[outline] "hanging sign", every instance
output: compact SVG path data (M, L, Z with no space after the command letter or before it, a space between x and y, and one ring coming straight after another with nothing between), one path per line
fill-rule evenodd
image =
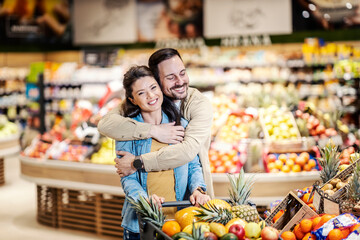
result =
M129 43L133 43L137 41L136 10L136 0L123 0L119 1L107 0L79 0L74 2L74 44L106 44Z
M291 0L254 0L250 1L244 0L224 0L220 1L216 0L205 0L204 5L204 36L207 38L217 38L226 36L241 35L272 34L288 34L292 32Z

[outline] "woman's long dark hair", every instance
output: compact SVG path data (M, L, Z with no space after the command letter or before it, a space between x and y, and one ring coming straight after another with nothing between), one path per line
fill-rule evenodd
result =
M132 88L133 84L139 79L143 77L149 76L150 77L154 77L152 71L146 66L135 66L130 68L124 75L123 86L125 90L125 95L126 99L122 106L122 109L125 117L130 117L132 118L136 116L141 112L140 108L132 103L129 98L133 98L132 93L133 89ZM175 121L176 125L180 125L180 118L181 118L179 110L175 105L172 100L170 100L167 96L163 95L162 111L168 116L169 122Z

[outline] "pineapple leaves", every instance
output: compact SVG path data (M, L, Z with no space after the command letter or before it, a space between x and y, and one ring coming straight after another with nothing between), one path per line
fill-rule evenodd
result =
M230 203L233 206L244 204L246 204L251 192L254 182L254 176L248 177L250 178L245 179L245 174L243 169L242 168L237 177L230 174L226 174L229 180L231 188L229 189Z
M349 186L348 197L356 202L360 200L360 162L358 162L355 167L354 172L352 178L349 183Z
M339 148L338 146L334 146L330 141L325 147L321 149L319 147L321 158L317 159L319 160L319 165L323 168L320 172L320 177L323 183L327 182L331 179L337 174L340 163L340 155Z
M136 210L137 213L145 220L147 220L152 223L156 226L160 228L161 228L164 223L165 219L165 217L161 209L155 204L154 203L151 198L150 198L149 202L146 198L139 194L139 200L137 201L130 197L126 196L126 199L130 202L132 206L131 207Z

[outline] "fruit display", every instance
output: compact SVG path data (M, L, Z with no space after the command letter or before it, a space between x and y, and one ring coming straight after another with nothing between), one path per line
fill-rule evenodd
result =
M215 140L222 141L229 143L236 143L240 140L249 137L249 128L250 124L249 123L253 120L253 116L244 112L232 112L228 117L226 122L225 125L220 128Z
M299 153L293 153L285 154L283 153L279 154L275 154L271 153L267 155L265 159L265 163L267 167L267 171L273 173L282 172L287 173L291 172L314 171L318 171L318 166L316 158L312 155L307 152L303 152Z
M104 164L115 164L114 160L116 156L115 154L114 147L114 140L113 140L109 138L103 138L101 142L101 146L99 150L91 155L91 160L90 158L91 163Z
M4 115L0 114L0 139L3 138L5 138L9 136L14 135L19 133L19 129L18 127L15 123L8 121L7 117Z
M300 135L292 115L291 113L281 109L274 105L273 105L261 111L260 117L265 133L268 139L274 141L287 139L294 140L299 139Z
M295 113L297 126L298 126L302 136L316 136L320 138L327 138L338 135L338 134L334 127L326 127L326 125L330 125L323 122L325 121L321 121L316 117L308 113L305 113L298 109Z
M243 170L236 176L228 175L230 183L229 196L230 198L229 202L216 198L209 201L205 204L198 207L193 206L181 209L175 213L175 218L167 221L161 209L151 201L148 201L140 195L139 201L129 200L143 220L151 222L169 236L175 239L191 239L195 240L206 239L232 239L237 240L252 239L256 239L263 235L265 239L273 240L274 236L278 237L278 231L270 227L266 228L264 221L260 221L259 215L256 209L248 204L248 198L251 193L251 189L254 182L252 178L245 178L245 174Z
M312 218L305 218L301 220L298 224L296 224L292 231L286 231L282 233L280 237L285 240L286 239L302 240L303 239L310 240L325 239L330 240L353 239L358 239L360 236L360 232L356 230L360 228L360 221L353 216L349 214L333 215L327 214L323 214ZM348 237L352 235L349 239ZM337 224L334 223L337 222Z
M233 111L238 109L238 107L236 103L236 97L229 97L223 94L221 94L213 97L211 103L212 103L213 111L213 123L211 128L211 132L214 137L217 133L220 127L224 125L224 124L227 120L229 114Z
M209 152L210 168L212 173L235 173L239 172L242 165L241 161L240 160L240 153L238 150L237 146L230 144L217 142L213 142L211 145Z

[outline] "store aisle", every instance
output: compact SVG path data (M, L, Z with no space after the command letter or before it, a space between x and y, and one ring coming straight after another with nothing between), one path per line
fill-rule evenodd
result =
M5 158L5 185L0 186L0 240L21 240L25 239L30 240L49 240L47 239L56 240L65 239L69 240L98 239L108 239L97 237L96 235L75 231L61 229L61 230L41 225L36 221L36 188L35 184L24 180L20 177L20 165L17 157Z

